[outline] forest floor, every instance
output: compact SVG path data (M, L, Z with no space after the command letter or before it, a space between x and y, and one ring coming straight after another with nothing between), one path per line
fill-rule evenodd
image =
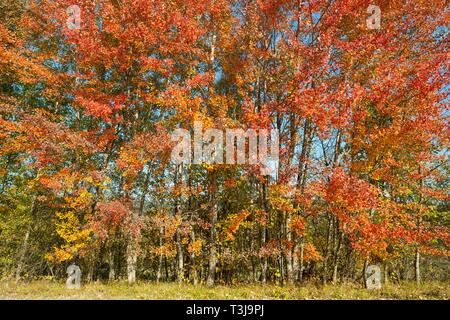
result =
M387 284L380 290L367 290L356 284L315 286L311 284L293 287L272 285L252 285L218 286L210 288L201 285L195 286L187 284L141 282L131 286L124 282L117 282L110 284L97 282L86 284L77 290L68 290L63 282L42 281L24 282L18 283L6 281L0 281L0 299L135 299L156 300L160 299L179 300L188 300L193 299L198 300L221 299L228 300L239 299L243 300L276 299L398 299L416 300L421 299L450 299L450 283L443 283L435 282L422 284L418 286L414 283L405 283L401 285Z

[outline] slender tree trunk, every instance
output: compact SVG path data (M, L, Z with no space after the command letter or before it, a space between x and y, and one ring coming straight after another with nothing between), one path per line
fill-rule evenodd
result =
M303 279L304 261L304 238L302 237L300 241L300 259L299 272L298 279L300 283L303 283Z
M135 236L131 235L128 237L127 252L127 273L128 283L130 284L134 284L136 280L137 258L137 251L138 242ZM132 223L135 223L137 217L136 216L136 212L133 212Z
M293 255L292 260L293 278L294 283L298 281L299 275L299 248L296 237L294 237L293 242L294 242Z
M114 253L113 248L110 248L109 251L108 255L109 269L109 281L114 281L115 279L115 264Z
M308 161L310 154L311 144L312 146L313 131L309 121L305 119L303 130L303 137L301 146L301 150L298 167L298 172L296 186L296 190L302 194L306 185L308 168ZM295 281L302 281L303 275L304 243L304 239L305 238L301 237L300 242L300 247L299 247L297 238L293 236L293 270L295 277ZM297 200L294 200L294 208L298 209L299 207Z
M337 227L337 232L339 233L339 237L335 255L333 266L333 284L335 284L337 283L338 273L338 269L340 256L344 234L344 233L339 231L338 227L338 223L336 223Z
M327 238L325 255L324 259L323 276L323 284L326 284L328 279L328 263L330 250L331 238L333 223L333 217L332 217L329 215L328 223Z
M267 281L267 266L268 268L267 257L265 256L264 255L261 259L261 281L264 285ZM261 241L262 245L264 245L266 241L266 227L264 226L262 227L261 236Z
M367 282L366 272L369 262L368 258L366 258L364 262L363 272L363 276L364 286L367 290L368 289Z
M402 270L402 280L407 281L409 280L409 266L410 262L408 257L407 255L404 259L404 266Z
M415 261L415 279L417 284L419 285L421 281L420 264L420 247L419 243L416 244ZM421 219L421 213L419 209L416 225L417 227L417 233L420 233ZM419 197L419 204L422 204L422 194L420 194ZM422 189L423 185L423 179L420 179L420 186ZM422 171L420 167L419 165L418 171L419 175L423 172Z
M135 239L130 239L127 250L127 271L128 283L132 284L135 283L136 279L137 257L137 253Z
M161 282L160 281L162 268L163 258L163 257L162 253L159 254L158 262L158 266L156 278L157 283ZM160 227L159 238L159 247L162 248L163 244L163 227Z
M31 223L27 228L27 229L22 245L21 249L20 254L19 260L16 272L16 281L17 283L20 279L23 266L26 252L28 247L28 242L31 231Z
M183 281L184 277L184 258L183 249L181 241L181 235L179 230L177 230L176 235L176 242L178 262L177 267L177 280L180 284Z
M93 281L94 273L94 266L95 262L94 261L95 253L93 253L90 257L88 263L88 267L87 282L91 282Z
M384 265L384 273L383 282L385 285L388 284L389 274L389 267L387 261Z
M284 285L284 279L285 271L284 260L282 255L280 255L279 258L280 277L279 283L281 284L279 285Z
M134 236L130 236L129 239L127 251L127 270L128 282L131 284L135 283L136 279L137 263L138 244L139 246L138 240ZM133 214L133 219L132 223L136 222L137 218L143 216L144 212L145 199L147 192L151 172L148 167L146 172L144 185L142 191L141 197L140 199L138 212L133 211L132 216Z
M195 252L192 252L191 255L191 271L192 275L191 275L194 286L198 284L198 276L197 272L196 259ZM192 228L191 233L191 240L193 244L196 241L195 232Z
M169 275L168 266L167 258L168 257L164 256L164 261L165 277L166 281L170 280L169 279Z
M292 256L293 248L286 248L285 251L286 270L287 284L291 286L294 282L294 278L293 261ZM290 225L291 221L290 213L286 213L285 225L286 233L286 238L288 242L288 243L293 244L293 240L292 233L290 229Z
M23 267L26 254L28 247L29 239L32 229L32 223L30 223L27 228L22 245L19 256L19 259L15 277L16 281L20 281L21 274ZM37 198L37 196L34 196L34 197L31 209L31 219L33 219L36 206Z
M193 250L190 255L190 261L191 263L190 268L190 272L189 276L194 286L198 284L198 272L197 268L196 255L195 251ZM191 213L191 222L192 220L192 214L193 216L192 207L192 188L191 169L189 165L187 168L187 174L188 194L189 192L188 201L188 209ZM191 225L190 235L191 239L191 243L195 243L196 239L196 237L194 225Z
M208 275L207 282L207 286L210 287L214 286L215 280L215 273L217 261L216 252L216 227L218 212L217 203L214 203L211 212L211 223L210 240L209 263Z
M177 251L177 280L180 284L184 279L184 255L182 242L181 235L179 228L176 229L175 239ZM182 166L177 164L176 168L175 181L175 185L182 184ZM182 224L183 218L182 220L181 206L180 201L181 203L181 197L177 197L175 203L175 213L180 219Z
M417 284L420 284L421 280L420 267L420 250L418 245L416 246L415 259L415 279Z
M208 263L208 267L207 286L210 287L214 286L215 282L215 275L217 260L216 227L217 222L218 218L218 198L217 196L218 190L216 173L214 172L209 175L210 191L210 203L212 204L210 212L210 222L211 226L210 233L209 254Z
M267 276L268 260L266 256L264 255L261 259L261 281L264 285L267 281ZM268 216L269 212L267 202L266 195L267 197L266 187L265 183L262 183L262 193L261 197L262 201L261 207L263 208L266 215L268 220ZM261 247L265 246L267 239L267 227L268 221L267 221L262 225L261 232Z

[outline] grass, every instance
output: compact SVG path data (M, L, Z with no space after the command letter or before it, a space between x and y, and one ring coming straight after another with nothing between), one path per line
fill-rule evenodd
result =
M222 299L227 300L238 299L242 300L291 299L404 299L412 300L433 299L443 299L448 300L450 296L450 284L434 282L423 284L418 286L414 283L405 283L401 285L387 284L380 290L367 290L355 284L317 286L310 284L294 287L282 287L274 285L217 286L211 289L201 285L197 286L186 284L141 282L131 286L124 282L116 282L111 284L97 283L84 284L80 290L70 290L66 288L64 283L41 280L27 283L19 283L4 281L0 283L0 299L141 299L150 300L167 299L172 300L183 299L188 300L192 299L197 300Z

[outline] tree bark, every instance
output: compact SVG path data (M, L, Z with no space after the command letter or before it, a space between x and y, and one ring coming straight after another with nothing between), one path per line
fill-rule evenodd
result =
M197 285L198 283L198 276L197 272L196 259L195 252L192 252L191 255L191 277L194 285ZM192 228L191 233L191 240L193 244L196 241L195 232Z
M417 284L420 284L421 280L420 267L420 250L418 245L416 246L415 259L415 279Z
M338 269L340 256L342 245L344 238L344 233L339 231L338 227L338 223L337 221L336 226L337 232L339 233L339 237L335 255L333 266L333 284L335 284L337 283L338 273Z
M333 222L333 217L329 215L328 214L329 219L328 220L328 225L327 238L325 255L324 259L323 278L322 280L323 284L326 284L328 279L328 263L330 248L331 237Z
M113 248L110 248L108 257L109 263L109 281L114 281L115 279L115 268L114 257L114 253L112 249Z
M261 259L261 281L264 285L267 281L267 270L268 264L267 257L263 256ZM265 245L266 239L266 227L264 226L262 227L261 236L261 241L262 245Z
M23 268L25 257L28 247L29 239L32 229L32 223L30 223L27 228L22 245L19 256L19 260L17 268L15 277L16 281L20 281L21 273ZM34 197L31 209L31 219L33 219L35 211L36 206L37 196L34 196Z
M181 240L181 235L179 227L176 229L175 239L177 251L177 280L180 284L184 279L184 257L183 246ZM175 200L175 213L180 219L182 224L183 221L181 211L181 197L177 197ZM182 166L177 164L175 175L175 185L182 184Z
M304 238L302 237L300 241L300 262L299 268L298 281L301 283L303 283L303 279L304 261Z
M286 272L287 284L291 286L294 282L294 272L292 254L294 248L286 248L285 250ZM286 237L287 241L294 246L293 242L292 233L290 229L290 224L291 220L290 213L288 213L287 212L285 221Z
M177 267L177 280L180 284L183 281L184 277L184 258L183 247L181 241L181 235L179 230L177 230L176 235L176 242L178 262Z
M215 203L214 202L211 212L211 223L210 240L209 263L208 271L207 286L210 287L214 286L215 280L215 273L217 261L216 252L217 248L216 247L216 227L218 212L217 204Z
M128 283L130 284L134 284L136 280L136 276L137 258L137 251L135 245L135 241L134 239L130 239L127 250L127 271Z
M369 262L368 258L366 258L364 262L363 272L363 276L364 286L367 290L368 289L367 282L366 272Z
M267 195L266 184L262 182L261 206L267 216L267 220L269 220L268 217L269 212L268 208L267 199ZM261 259L261 281L264 285L267 281L267 276L268 260L266 256L264 255ZM261 228L261 247L264 247L266 243L267 239L267 227L268 221L265 221Z
M127 268L128 282L131 284L135 283L136 279L137 261L138 243L138 239L135 238L135 236L130 236L129 239L127 251ZM134 224L138 217L143 216L144 212L145 199L147 192L151 172L149 168L147 168L147 172L145 177L145 181L142 190L141 198L140 199L139 208L137 214L133 209L132 218Z
M161 282L160 281L162 269L163 257L162 253L159 254L158 263L158 267L157 271L156 278L157 283ZM162 248L163 244L163 227L160 227L159 238L159 247Z
M16 272L16 281L17 283L20 279L23 266L24 262L25 255L28 247L28 242L31 231L31 223L27 228L27 229L22 245L19 260Z

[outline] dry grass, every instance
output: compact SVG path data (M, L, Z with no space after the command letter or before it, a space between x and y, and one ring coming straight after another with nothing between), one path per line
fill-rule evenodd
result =
M414 283L405 283L401 285L386 285L380 290L368 290L356 285L319 286L307 285L300 287L283 287L272 285L219 286L211 288L186 284L141 282L131 286L124 282L116 282L111 284L97 283L84 284L80 290L70 290L66 288L64 283L44 280L27 283L0 282L0 299L144 299L148 300L167 299L171 300L184 299L206 300L211 299L240 299L244 300L251 299L259 300L270 299L409 299L450 299L450 284L434 282L418 286Z

